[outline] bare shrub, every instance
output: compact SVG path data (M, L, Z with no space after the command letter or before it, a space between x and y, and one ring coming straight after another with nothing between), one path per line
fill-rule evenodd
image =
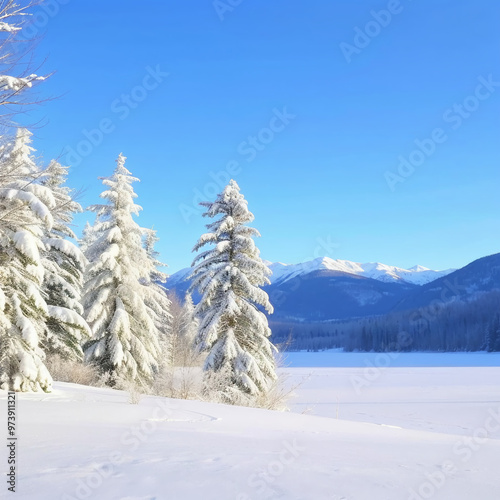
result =
M117 385L117 389L121 389L127 392L128 396L128 400L129 404L139 404L143 396L144 389L141 389L138 385L133 382L125 382Z
M159 396L181 399L198 399L201 391L201 367L166 367L158 374L153 383L151 390L152 394Z
M96 367L79 361L74 361L65 359L59 355L55 354L47 355L45 363L52 377L55 381L66 382L91 386L102 386L101 377Z

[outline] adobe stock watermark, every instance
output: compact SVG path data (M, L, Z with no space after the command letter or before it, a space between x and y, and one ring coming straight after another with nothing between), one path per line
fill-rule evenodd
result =
M380 35L381 32L390 25L394 17L398 15L402 12L404 7L399 0L389 0L386 5L385 9L370 11L371 19L361 28L357 26L354 27L354 35L352 43L342 42L338 45L346 61L350 63L354 55L358 55L366 48L370 45L373 39Z
M152 411L151 418L142 420L139 424L128 429L120 435L120 443L124 448L121 450L115 450L109 453L104 464L94 466L92 471L77 479L75 488L72 494L63 494L60 500L83 500L91 498L96 490L101 487L104 482L115 473L118 466L124 463L125 457L125 453L137 451L143 443L147 442L150 437L157 429L159 421L165 420L172 415L172 410L177 407L167 400L160 399Z
M397 158L399 163L395 171L388 170L384 173L384 177L389 188L393 193L399 184L403 183L414 174L417 168L422 166L436 151L438 146L446 142L449 138L449 133L442 127L435 127L428 136L422 139L415 139L414 143L416 147L406 156L401 155ZM456 102L442 113L442 119L444 123L449 124L451 131L455 131L479 109L482 103L492 96L500 85L500 81L494 81L492 73L488 77L480 76L477 78L478 82L473 93L469 95L461 102Z
M282 497L282 493L278 491L276 483L277 478L282 475L286 468L296 461L307 448L298 445L294 438L292 444L285 440L277 459L271 461L263 468L250 475L247 481L247 486L253 489L255 494L239 493L235 500L256 500L266 499L268 500L273 498Z
M90 129L83 129L81 134L85 137L79 141L75 146L67 146L63 152L66 156L66 162L74 167L80 164L83 159L87 157L103 142L105 137L115 131L117 126L117 120L122 121L128 118L132 111L137 108L140 104L146 100L150 93L159 87L170 74L161 70L160 65L154 67L148 65L145 69L145 73L140 82L140 83L131 88L127 93L123 93L111 102L109 108L110 115L102 118L96 126Z
M227 185L230 180L240 174L243 170L242 159L247 163L253 162L261 152L265 150L268 145L272 143L277 135L282 133L285 129L297 116L289 112L286 106L281 109L275 108L272 111L272 116L266 126L262 128L254 135L250 135L238 145L236 151L241 158L229 161L224 168L216 172L210 171L209 176L211 179L202 189L196 188L192 190L194 195L190 204L181 203L178 207L185 223L190 223L192 216L200 216L204 210L199 203L215 198L220 191Z
M36 38L40 33L49 23L49 21L57 16L61 10L61 6L69 4L71 0L44 0L37 5L39 8L34 12L28 16L26 23L22 25L22 29L19 33L20 37L26 40L30 40Z
M468 463L471 459L489 439L491 434L500 431L500 407L494 409L490 408L482 426L474 429L471 436L465 436L456 441L452 447L452 451L454 458L445 460L441 465L441 470L426 474L426 478L418 487L409 489L407 500L428 500L443 488L450 477L454 477L459 470L459 465Z
M220 21L223 22L227 12L230 13L234 11L236 7L238 7L245 0L213 0L212 5Z

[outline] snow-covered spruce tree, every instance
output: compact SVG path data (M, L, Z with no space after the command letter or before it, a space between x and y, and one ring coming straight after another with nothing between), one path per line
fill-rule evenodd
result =
M92 330L92 338L85 346L85 357L87 361L96 364L102 372L109 374L109 384L133 382L143 385L150 383L157 369L160 352L158 318L162 314L161 307L168 307L164 290L153 286L152 278L154 265L144 246L145 231L135 221L133 216L138 215L141 208L133 202L137 195L133 192L132 183L138 181L125 167L125 157L120 154L114 174L102 181L109 188L99 195L109 203L104 205L94 205L88 209L96 213L96 223L92 231L92 242L85 252L89 263L85 272L83 301L86 319Z
M194 344L198 328L198 320L194 313L194 306L191 294L187 293L183 301L175 295L172 296L171 315L172 315L171 326L171 331L169 336L170 344L168 360L170 368L192 366L196 364L200 355Z
M79 247L81 252L85 255L88 249L95 241L95 236L94 227L87 221L82 232L82 237L78 240ZM97 219L94 224L95 226L97 223Z
M26 129L18 129L15 140L11 143L3 144L0 150L0 341L2 349L0 355L0 387L20 391L50 391L52 380L44 364L44 354L39 345L40 340L45 330L45 323L47 316L47 305L41 291L44 273L40 252L45 249L42 239L46 231L52 227L53 219L51 211L55 206L55 201L47 189L37 183L40 174L33 158L33 150L30 145L31 135Z
M42 344L45 353L57 354L66 360L79 361L83 360L83 351L81 346L90 335L90 330L86 322L83 318L83 308L81 304L81 290L83 283L83 272L85 268L85 257L79 248L66 238L77 238L70 227L74 214L82 211L80 204L74 201L72 190L65 185L68 172L68 168L53 160L44 172L41 184L48 189L55 202L55 208L53 212L54 222L51 229L46 230L44 240L46 250L43 254L43 265L45 270L43 287L48 307L47 329Z
M269 283L268 275L272 273L259 256L259 252L252 238L261 234L255 229L247 226L254 218L236 182L232 179L213 203L207 202L201 203L207 210L203 215L210 218L221 216L218 220L206 225L209 232L201 236L193 251L197 251L206 245L214 244L214 247L200 253L193 262L191 291L197 288L202 297L195 310L199 323L196 342L200 350L208 352L204 367L204 392L219 401L234 404L251 404L269 390L276 379L276 367L273 353L276 349L269 340L271 332L265 314L256 307L260 305L269 313L273 312L268 296L260 287Z
M154 391L158 391L158 385L164 385L165 378L169 379L168 361L172 353L171 346L171 325L172 321L171 310L171 302L163 285L166 281L167 275L159 270L159 267L166 267L166 265L159 260L159 253L155 250L155 246L159 239L154 229L143 229L144 237L144 246L148 258L149 272L149 279L144 278L140 281L146 285L145 292L145 303L149 310L158 332L159 352L157 370L155 374L155 382Z
M155 380L153 389L155 394L162 396L189 399L199 393L199 379L197 367L201 365L201 356L194 344L194 340L197 330L197 321L194 315L194 307L190 295L186 294L186 299L183 303L175 293L173 294L169 294L170 304L170 313L168 334L161 336L162 355L159 367L159 373Z
M145 302L148 307L162 340L168 336L171 320L170 307L170 302L165 289L162 284L166 283L167 275L159 270L160 267L167 267L167 265L159 260L159 253L155 250L155 246L159 239L154 229L142 229L144 236L144 247L146 251L147 259L148 277L142 279L142 283L146 286L145 291Z
M191 293L186 293L182 307L182 314L183 326L179 331L181 338L181 342L182 348L180 353L182 365L187 366L195 365L199 358L199 354L197 350L195 350L195 340L199 325L199 321L195 314L195 308Z

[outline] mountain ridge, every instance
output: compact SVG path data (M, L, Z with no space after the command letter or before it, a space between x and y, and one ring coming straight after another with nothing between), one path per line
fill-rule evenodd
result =
M273 273L270 277L271 284L264 287L275 309L273 320L289 320L302 322L352 318L384 314L390 311L416 290L440 277L444 277L452 270L442 271L434 271L421 266L416 266L412 269L404 269L379 263L362 264L344 260L336 260L326 257L319 258L298 264L271 263L265 260ZM185 268L170 276L165 286L183 298L190 285L188 278L192 268ZM195 303L200 299L196 291L192 296Z
M272 263L265 261L273 272L271 279L272 284L278 281L282 283L297 276L301 276L317 270L323 270L338 271L346 273L374 279L385 282L398 282L402 281L410 284L423 285L442 277L455 271L455 269L449 269L441 271L432 270L422 266L416 265L409 269L392 266L376 262L364 263L360 263L346 260L334 259L327 257L320 257L313 260L297 264L284 264L280 262Z
M318 257L318 258L296 264L287 264L279 262L264 261L273 273L270 277L271 283L284 283L289 280L320 270L337 271L344 273L373 279L384 282L403 282L416 285L423 285L445 276L455 271L455 269L449 269L441 271L429 269L423 266L417 265L407 269L375 262L367 263L362 263L326 257ZM169 280L173 285L185 280L189 275L192 268L184 268L169 276Z
M500 253L497 253L477 259L465 266L445 276L440 277L420 287L405 297L396 306L395 310L405 310L414 308L423 307L431 303L445 303L457 300L469 300L483 293L489 292L498 289L500 285Z

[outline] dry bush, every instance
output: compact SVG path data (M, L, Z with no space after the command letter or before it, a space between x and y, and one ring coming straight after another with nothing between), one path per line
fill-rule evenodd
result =
M256 399L254 406L260 408L278 411L288 411L287 403L294 395L297 388L301 386L303 382L299 382L293 385L289 385L288 382L289 375L280 371L277 379L271 385L267 393L260 394Z
M180 399L199 399L199 395L201 391L201 367L175 367L173 368L165 368L156 376L151 389L152 394L158 396L175 398Z
M79 361L74 361L65 359L59 355L55 354L47 355L45 363L52 377L55 381L66 382L90 386L103 386L102 379L96 367L92 365L85 364Z
M115 389L125 391L128 395L128 400L129 404L139 404L144 395L147 391L148 388L142 387L135 382L131 381L123 380L119 380L114 387Z

